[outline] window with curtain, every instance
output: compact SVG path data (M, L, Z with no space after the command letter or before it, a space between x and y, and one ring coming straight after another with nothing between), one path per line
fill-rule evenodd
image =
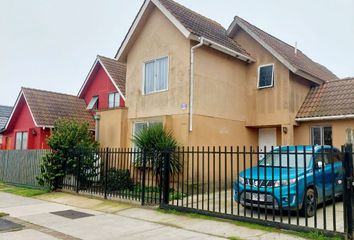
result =
M109 108L116 108L120 106L120 94L117 92L113 93L110 93L109 96Z
M23 150L27 149L28 141L28 132L17 132L16 134L16 138L15 149L18 150Z
M144 85L144 94L146 94L167 90L168 88L168 57L153 60L145 63Z
M274 83L274 65L272 64L268 65L261 66L259 67L258 86L258 88L264 88L273 87Z

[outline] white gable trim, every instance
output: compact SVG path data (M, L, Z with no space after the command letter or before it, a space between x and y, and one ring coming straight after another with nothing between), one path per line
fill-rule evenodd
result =
M1 131L3 132L7 130L9 125L9 123L10 123L17 108L20 100L23 95L25 102L27 105L30 112L30 114L34 123L36 127L38 127L37 123L34 117L30 107L23 91L22 89L21 91L18 97L17 97L15 105L7 122L5 128Z
M184 27L158 0L146 0L144 4L140 10L138 14L128 32L116 55L115 59L119 60L121 56L130 40L143 16L150 3L152 3L165 15L180 32L187 38L189 38L191 34L191 32Z
M304 72L303 71L298 69L291 64L289 62L270 46L261 39L255 34L244 24L236 19L234 21L229 28L227 32L229 36L230 36L238 25L241 28L248 34L256 41L268 51L283 64L292 72L295 74L305 78L318 84L320 84L324 82L324 81L316 77Z
M84 83L81 88L78 94L78 96L79 98L85 88L93 72L93 71L96 67L98 63L99 63L104 70L114 86L115 86L116 90L119 92L125 102L126 100L126 99L124 95L122 93L118 86L113 79L102 62L99 58L100 57L97 57L93 65L90 70L89 74L87 76Z

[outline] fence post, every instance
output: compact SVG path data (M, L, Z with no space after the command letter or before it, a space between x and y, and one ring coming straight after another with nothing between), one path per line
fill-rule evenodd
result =
M353 144L352 146L353 133L352 129L347 129L347 142L344 148L345 155L344 160L344 170L345 174L344 185L344 212L345 220L344 218L345 226L344 225L345 232L345 239L350 240L354 239L353 238L353 205L354 201L353 194Z
M81 152L80 150L76 150L75 153L75 154L77 158L78 163L77 164L77 172L76 187L76 192L78 195L79 191L80 183L80 179L81 163Z
M105 166L104 175L105 173L104 178L105 176L104 184L105 182L104 189L104 198L107 199L107 193L108 175L107 177L108 173L108 169L109 153L109 148L106 148L106 153L105 164L104 168Z
M146 164L147 159L147 155L145 150L144 149L142 153L143 155L143 159L142 172L141 189L141 205L145 205L145 188L146 172L146 168L147 162Z
M170 178L169 180L170 174L170 156L171 152L170 151L166 151L164 155L163 172L163 205L166 206L169 204L169 184Z

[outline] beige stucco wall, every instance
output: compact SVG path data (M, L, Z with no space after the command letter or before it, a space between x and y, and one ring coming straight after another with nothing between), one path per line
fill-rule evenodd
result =
M295 134L295 141L294 141L296 145L307 145L311 143L311 134L310 130L312 126L332 126L332 137L333 145L336 147L340 148L346 141L346 129L349 128L354 128L354 119L349 119L351 120L344 120L322 121L318 121L302 123L301 124L300 126L295 128L294 130Z
M100 124L100 128L99 139L100 147L105 148L109 147L110 148L116 148L127 147L128 142L126 137L128 132L128 122L127 117L128 109L124 108L117 109L98 112L101 117Z
M160 11L155 8L146 22L127 55L127 70L126 91L127 97L126 105L129 109L128 118L130 119L177 114L185 114L188 110L181 109L181 105L188 102L189 90L188 86L189 76L189 59L190 43L169 21ZM146 95L143 95L143 76L144 62L165 56L169 57L168 91Z

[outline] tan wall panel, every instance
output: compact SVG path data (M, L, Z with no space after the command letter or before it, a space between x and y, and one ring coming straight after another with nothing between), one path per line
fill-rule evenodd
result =
M270 125L289 124L289 70L264 48L247 34L241 30L235 35L235 40L247 49L253 57L257 59L257 63L251 63L247 69L247 106L248 114L247 125L253 126ZM275 68L274 87L265 89L257 89L258 77L258 67L265 64L275 64Z
M100 124L100 135L99 137L100 147L104 148L108 147L110 148L114 148L127 147L127 142L126 140L128 123L127 118L128 109L117 109L111 110L103 111L99 113L101 117Z
M188 109L182 109L181 106L184 102L188 104L189 94L189 71L190 41L185 38L176 28L160 11L155 8L150 15L136 40L128 54L127 61L127 79L126 84L127 100L126 105L129 109L128 118L131 119L156 116L178 114L184 114L188 112ZM154 59L159 58L169 56L169 87L168 91L146 95L142 95L143 91L143 71L145 62Z
M349 128L354 128L354 119L350 119L352 120L346 120L324 121L320 121L303 123L302 122L300 126L295 128L295 144L298 145L309 145L311 142L311 137L310 128L313 126L332 126L332 135L333 145L336 147L340 148L346 141L346 129Z

